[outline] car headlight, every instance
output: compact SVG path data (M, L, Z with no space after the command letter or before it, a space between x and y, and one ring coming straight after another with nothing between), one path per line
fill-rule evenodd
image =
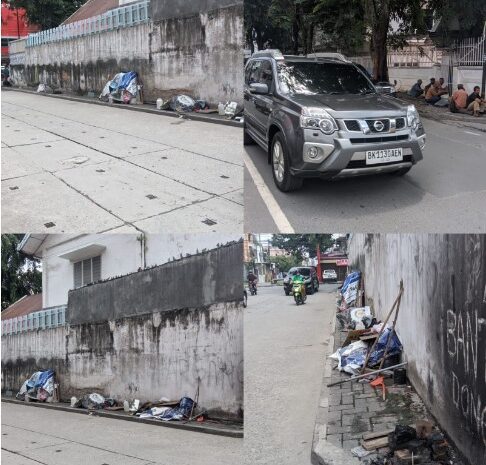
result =
M417 130L420 125L420 119L419 114L415 106L413 105L409 105L407 109L407 120L408 126L412 128L413 130Z
M320 108L303 108L300 120L302 128L320 130L327 135L333 134L334 132L338 130L337 124L330 114L324 110Z

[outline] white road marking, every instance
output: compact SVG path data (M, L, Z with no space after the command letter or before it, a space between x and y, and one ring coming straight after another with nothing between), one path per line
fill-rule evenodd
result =
M481 136L481 134L479 134L472 132L468 131L464 131L465 133L477 136Z
M249 173L256 187L280 233L285 233L290 234L296 232L293 228L271 192L251 159L246 152L244 154L244 162Z

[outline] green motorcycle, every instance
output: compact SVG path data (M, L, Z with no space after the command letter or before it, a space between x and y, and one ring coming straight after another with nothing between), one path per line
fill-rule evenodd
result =
M299 275L295 275L293 279L292 284L292 293L294 297L295 303L298 305L304 304L307 298L305 287L304 279Z

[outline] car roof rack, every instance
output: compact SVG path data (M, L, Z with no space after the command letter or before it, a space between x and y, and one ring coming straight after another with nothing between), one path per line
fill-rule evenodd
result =
M265 50L257 51L253 53L252 58L263 58L261 57L273 58L277 60L283 60L284 56L283 55L279 49L267 49Z
M351 61L350 60L346 58L343 54L335 52L315 52L317 53L312 53L307 55L308 58L323 59L338 61L349 63Z

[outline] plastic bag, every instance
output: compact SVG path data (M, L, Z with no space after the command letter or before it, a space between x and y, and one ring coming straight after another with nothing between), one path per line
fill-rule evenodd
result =
M93 394L86 395L82 398L81 402L81 406L84 408L89 409L101 409L104 407L105 399L104 397L97 393L91 393Z
M170 99L169 106L171 110L179 112L193 112L195 105L195 101L190 97L186 95L178 95L174 96Z
M183 397L180 401L178 406L174 408L171 408L162 414L156 417L164 421L178 420L182 420L189 417L194 404L194 402L191 398L187 397Z
M392 337L388 346L387 357L393 356L399 354L402 350L402 346L395 332L390 328L386 328L381 335L378 340L373 351L370 355L368 365L371 366L377 365L383 357L387 343L389 337Z
M348 275L345 280L341 289L341 293L346 304L349 304L355 301L357 297L358 288L361 274L360 272L353 272Z

